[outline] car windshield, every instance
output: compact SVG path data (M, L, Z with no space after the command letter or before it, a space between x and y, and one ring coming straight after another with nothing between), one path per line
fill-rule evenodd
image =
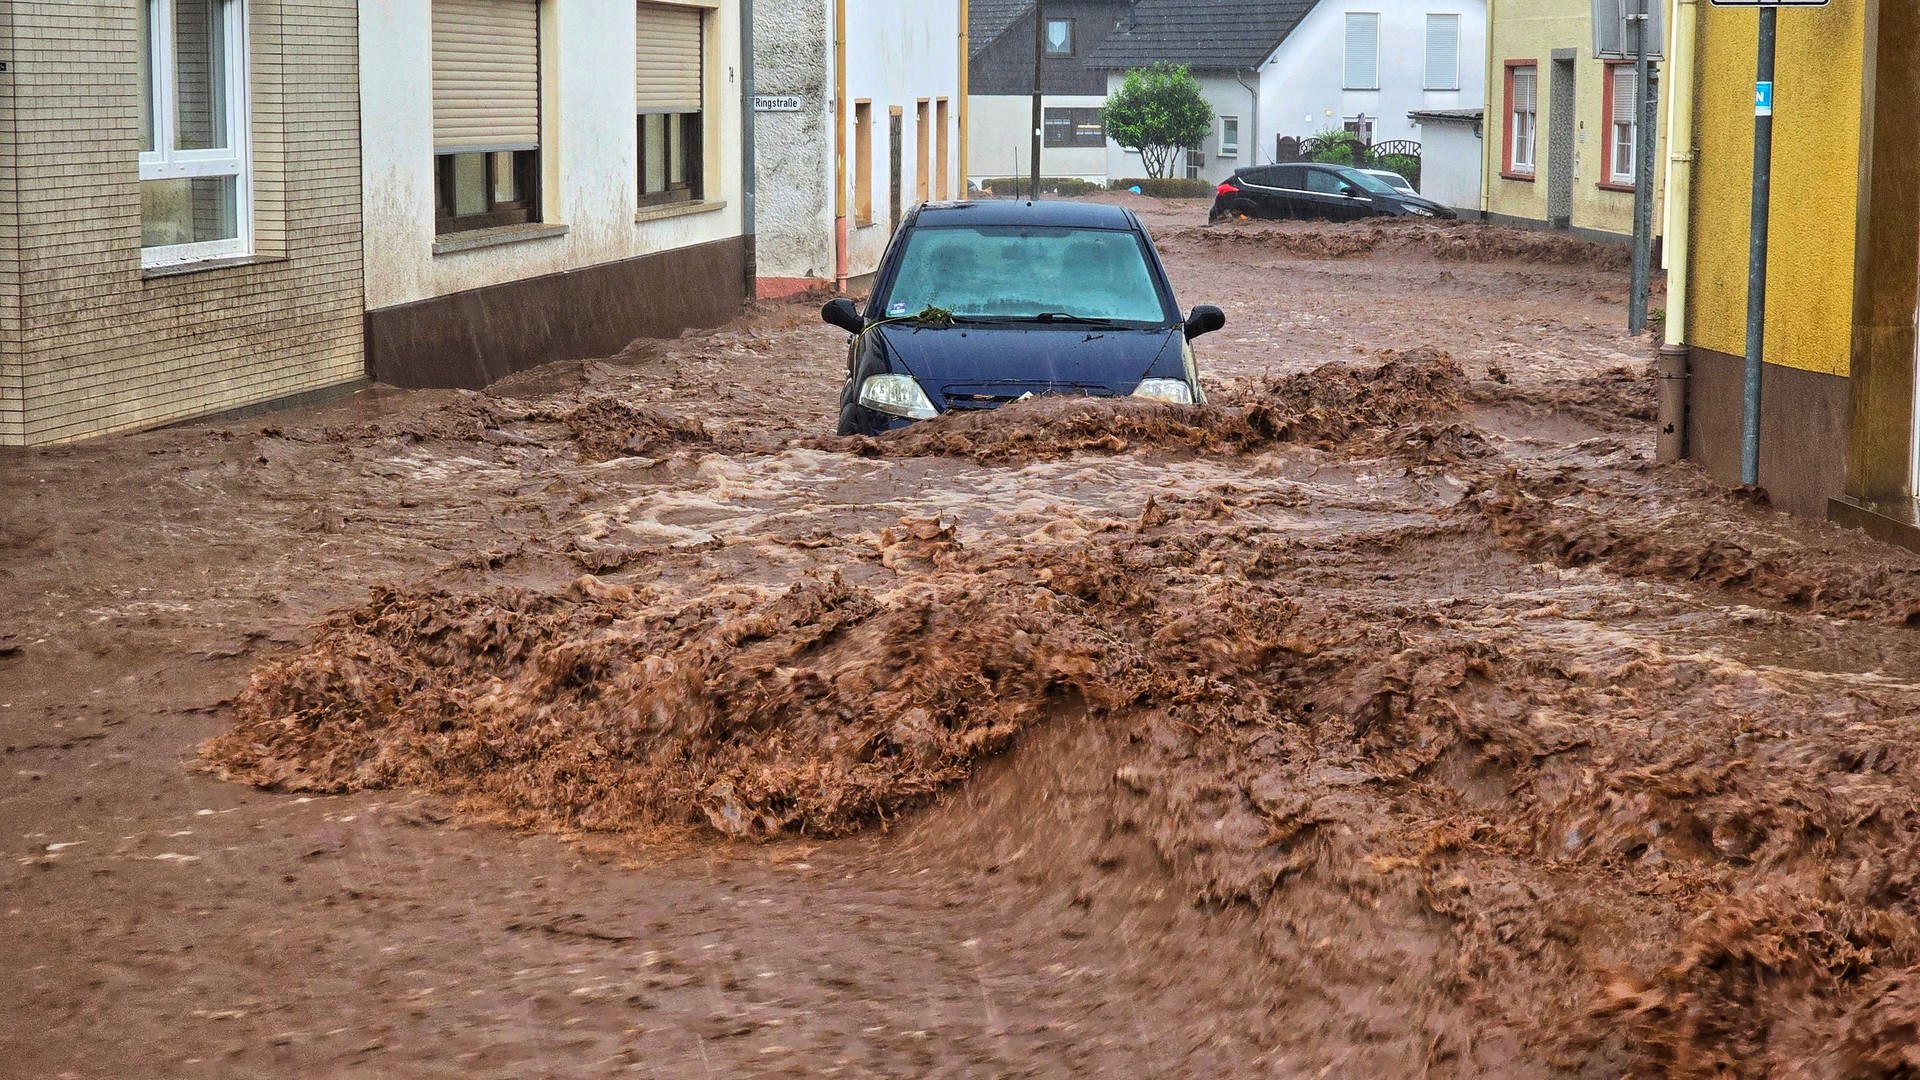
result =
M1342 175L1367 191L1376 194L1398 194L1395 188L1381 178L1359 170L1343 170Z
M1070 317L1158 326L1172 322L1150 269L1142 243L1132 231L1062 227L1015 226L939 227L912 229L884 305L886 318L911 316L931 307L951 312L955 317L1066 320Z

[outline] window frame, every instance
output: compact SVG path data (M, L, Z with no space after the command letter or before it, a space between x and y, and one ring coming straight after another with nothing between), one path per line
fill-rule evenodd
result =
M1051 37L1043 31L1042 38L1043 56L1058 58L1076 56L1076 31L1075 18L1048 17L1045 21L1049 30L1053 24L1064 24L1067 30L1065 48L1056 50L1052 45Z
M1458 92L1461 87L1460 27L1461 17L1459 13L1429 12L1426 17L1425 51L1423 57L1423 91L1440 92ZM1452 20L1454 60L1452 75L1447 85L1435 86L1432 82L1433 29L1437 20Z
M1538 59L1521 59L1504 61L1503 126L1502 159L1499 173L1503 178L1533 183L1538 175L1537 150L1540 89ZM1529 73L1533 79L1534 91L1534 104L1527 133L1528 160L1522 164L1515 156L1517 145L1515 126L1516 104L1514 89L1516 75L1522 71Z
M1603 126L1606 136L1604 151L1604 169L1597 186L1605 190L1634 191L1634 159L1638 146L1638 109L1628 116L1625 122L1628 128L1627 169L1623 172L1618 167L1619 146L1616 129L1621 119L1616 113L1616 82L1621 71L1636 77L1636 99L1639 89L1633 60L1605 61L1605 78L1603 82Z
M435 228L437 236L521 224L533 224L539 222L540 152L537 148L529 150L456 150L435 153ZM484 188L486 193L487 209L477 214L459 215L454 213L455 158L479 155L485 160ZM514 200L497 200L498 182L497 157L502 154L510 155L521 197Z
M697 203L705 200L705 130L704 109L692 112L642 111L636 113L636 183L637 205L642 208L683 203ZM667 178L665 190L649 193L646 189L647 168L649 161L649 142L646 135L647 119L652 116L667 116L666 156L663 173ZM672 180L676 149L680 155L684 176L677 184ZM673 117L681 118L681 136L677 149L671 135Z
M854 188L854 222L857 228L874 224L872 197L872 103L870 99L856 99L853 104L854 152L853 156Z
M1347 11L1343 22L1342 89L1346 91L1377 91L1381 89L1380 29L1381 25L1381 14L1377 11ZM1349 82L1348 75L1352 66L1350 49L1352 41L1352 26L1356 18L1370 18L1373 22L1373 47L1371 79L1366 85L1359 85Z
M1049 149L1086 149L1103 148L1107 145L1101 108L1097 106L1051 106L1043 109L1042 125L1043 147ZM1092 113L1100 133L1097 141L1089 135L1083 136L1083 126L1086 113ZM1067 133L1064 139L1055 135L1055 126L1062 126Z
M143 143L149 134L154 148L138 154L138 177L143 184L149 181L233 178L235 187L235 237L226 239L140 248L143 269L252 255L254 249L253 180L251 153L250 43L246 0L210 0L224 12L226 55L224 78L227 148L200 150L177 150L178 97L175 0L142 0L149 26L147 87L152 93L147 130L140 132Z
M1217 118L1219 127L1217 137L1218 148L1216 158L1237 158L1240 145L1239 119L1237 115L1222 115ZM1227 128L1230 122L1233 128L1233 138L1231 142L1227 139Z

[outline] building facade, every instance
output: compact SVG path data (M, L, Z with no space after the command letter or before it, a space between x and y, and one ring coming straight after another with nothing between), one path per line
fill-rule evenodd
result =
M959 197L965 193L965 0L932 0L909 5L886 0L755 0L755 110L756 260L759 295L773 297L814 289L856 286L877 269L896 225L907 210L921 202Z
M1041 42L1042 138L1041 175L1102 181L1108 174L1108 145L1099 113L1108 95L1108 75L1086 63L1127 16L1127 0L1049 0L1041 13L1046 21ZM1035 75L1035 9L1032 0L975 0L970 9L969 146L969 180L1028 177L1031 167L1032 94Z
M479 386L519 369L555 360L608 355L639 337L672 335L689 326L716 325L735 314L747 295L751 246L743 216L743 46L739 3L729 0L439 0L427 3L359 0L367 367L377 380L403 386Z
M1491 221L1567 228L1595 239L1618 240L1633 234L1634 160L1638 126L1634 64L1627 61L1596 59L1592 0L1489 0L1485 83L1487 90L1483 208ZM1656 163L1666 161L1665 110L1655 144ZM1656 230L1664 194L1664 169L1656 167Z
M0 40L9 43L0 88L0 214L0 445L57 443L342 390L364 382L355 0L75 0L0 6Z

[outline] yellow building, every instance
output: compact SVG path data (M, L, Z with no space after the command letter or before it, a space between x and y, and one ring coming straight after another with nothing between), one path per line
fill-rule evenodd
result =
M1492 220L1516 224L1545 224L1608 240L1630 237L1633 231L1633 192L1637 118L1634 64L1595 58L1591 0L1488 0L1488 103L1484 145L1483 212ZM1656 164L1665 160L1665 124L1656 134ZM1656 167L1656 236L1660 225L1661 168Z
M1916 547L1915 314L1920 294L1920 136L1920 7L1911 0L1832 0L1825 8L1792 7L1778 11L1768 283L1764 335L1759 480L1776 505L1798 513L1833 517ZM1740 478L1758 12L1679 0L1675 12L1675 69L1685 82L1671 100L1671 124L1693 153L1673 156L1668 333L1669 351L1686 357L1685 452L1728 482Z

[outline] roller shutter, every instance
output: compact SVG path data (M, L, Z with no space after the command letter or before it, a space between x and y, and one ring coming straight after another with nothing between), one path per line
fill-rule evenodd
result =
M641 2L637 6L636 106L638 112L671 113L699 112L702 107L702 27L703 9Z
M1346 14L1344 70L1343 84L1345 89L1377 89L1379 85L1378 49L1379 37L1379 13L1359 13L1351 12Z
M1459 16L1455 14L1429 14L1427 18L1426 66L1424 88L1428 90L1453 90L1459 88Z
M436 152L525 150L537 148L539 141L539 24L537 0L432 0L434 144Z

